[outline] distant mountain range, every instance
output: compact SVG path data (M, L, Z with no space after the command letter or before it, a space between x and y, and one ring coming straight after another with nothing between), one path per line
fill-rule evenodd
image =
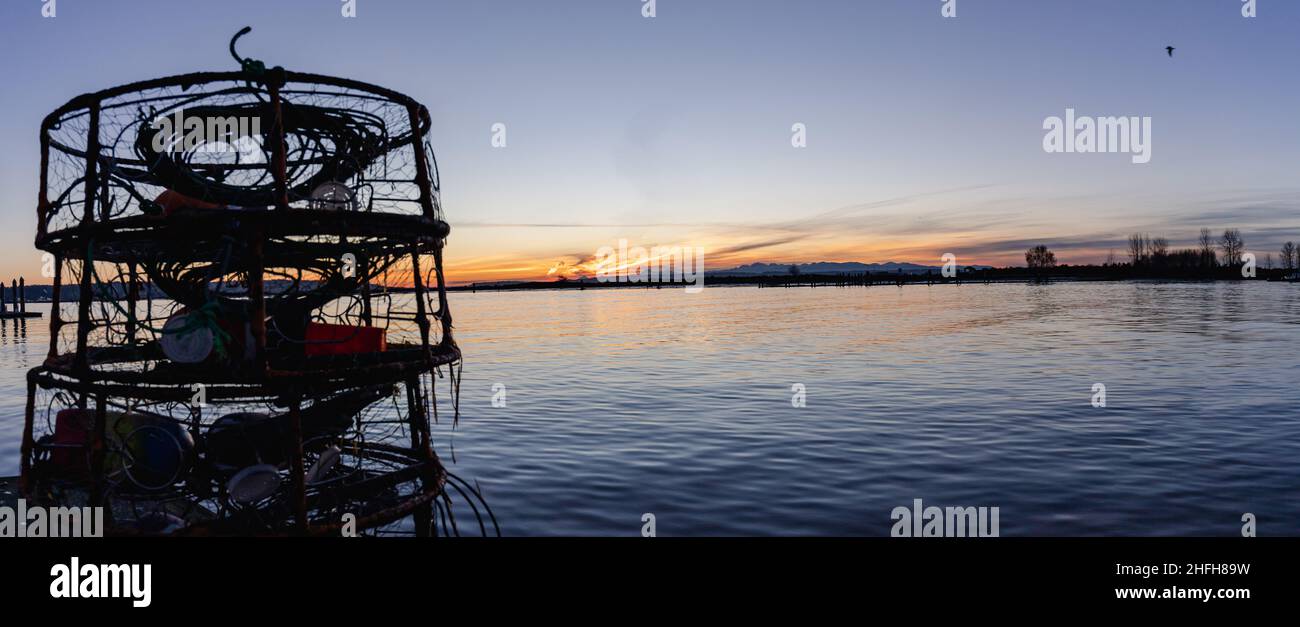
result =
M924 274L928 272L938 273L943 267L897 262L873 263L847 262L813 262L797 264L763 263L752 263L729 269L706 271L712 276L744 276L789 275L791 266L797 267L799 274L816 275L820 274L865 273L887 273ZM974 265L959 267L963 268L988 269L993 266Z

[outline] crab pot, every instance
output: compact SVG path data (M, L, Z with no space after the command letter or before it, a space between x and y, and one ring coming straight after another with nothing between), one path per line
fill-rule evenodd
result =
M42 124L37 246L56 257L48 359L30 372L22 461L23 489L27 497L54 503L81 500L108 506L116 530L126 533L325 533L338 528L343 513L353 513L363 529L385 528L408 516L415 534L437 533L450 505L446 476L428 433L438 412L433 383L444 381L455 413L460 352L453 338L441 256L450 229L442 216L437 165L428 141L428 110L403 94L361 82L278 70L254 77L238 72L193 74L146 81L80 96L48 115Z

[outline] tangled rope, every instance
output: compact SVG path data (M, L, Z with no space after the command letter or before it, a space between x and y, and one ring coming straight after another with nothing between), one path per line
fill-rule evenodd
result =
M157 184L193 198L220 204L252 207L273 205L276 189L268 168L270 139L275 117L272 104L256 102L218 106L202 106L182 110L185 127L198 130L175 129L172 123L162 124L162 116L149 124L142 124L134 145L137 156L148 165L150 178ZM393 146L383 118L357 110L294 104L283 100L280 110L286 139L286 176L291 197L308 198L316 187L324 183L350 180L358 175ZM203 163L197 161L222 144L228 147L254 141L263 162ZM231 183L226 180L235 172L251 172L258 175L254 180ZM186 140L186 134L198 131L201 141ZM215 138L206 130L222 129Z
M100 296L99 302L109 304L136 329L160 335L186 335L205 328L212 333L213 349L220 358L225 359L227 355L226 347L232 338L219 324L221 309L220 303L210 299L202 305L188 309L183 325L169 329L165 327L156 327L138 319L133 311L129 311L120 304L119 300L109 287L111 283L103 281L96 270L93 252L95 240L91 239L87 248L84 267L90 272L95 291Z

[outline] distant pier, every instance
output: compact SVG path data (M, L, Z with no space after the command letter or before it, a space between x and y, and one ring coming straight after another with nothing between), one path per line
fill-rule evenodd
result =
M12 287L12 301L7 297L4 285L0 281L0 319L39 318L43 315L39 312L30 312L26 311L25 279L21 277L11 281Z

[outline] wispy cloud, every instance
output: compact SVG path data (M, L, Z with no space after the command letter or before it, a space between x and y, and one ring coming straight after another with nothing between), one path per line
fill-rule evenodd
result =
M963 263L1021 264L1024 250L1039 243L1049 245L1065 263L1101 262L1112 251L1122 255L1130 232L1142 232L1166 238L1174 248L1194 246L1199 228L1241 228L1250 248L1260 251L1275 250L1284 240L1300 240L1300 191L1283 189L1224 193L1193 199L1169 197L1133 197L1120 194L1058 195L989 192L1002 186L978 185L869 201L778 220L748 222L730 221L615 223L611 222L459 223L460 228L566 229L648 230L656 237L630 243L648 248L657 245L704 245L711 266L716 268L758 261L907 261L933 264L946 252L957 254ZM541 271L549 268L549 276L577 276L595 260L591 252L567 252L530 258L530 273L509 278L541 278ZM526 265L493 258L493 267ZM592 241L592 250L612 242ZM586 240L580 235L565 242Z

